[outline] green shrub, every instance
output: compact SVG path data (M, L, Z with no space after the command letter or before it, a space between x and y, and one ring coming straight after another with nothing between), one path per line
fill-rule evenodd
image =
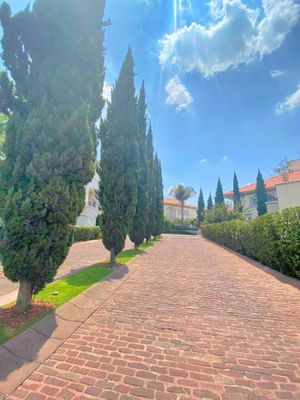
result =
M95 240L101 239L102 235L101 234L101 230L99 226L86 227L84 226L74 226L73 229L73 243L77 242Z
M260 262L287 275L300 278L300 207L285 210L281 213L267 214L250 221L235 220L212 224L204 224L201 228L203 236L215 242L247 256Z

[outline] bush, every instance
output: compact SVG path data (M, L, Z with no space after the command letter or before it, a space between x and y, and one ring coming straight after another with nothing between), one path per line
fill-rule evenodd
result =
M88 227L82 226L74 226L73 229L73 241L74 243L84 241L96 240L101 239L102 235L101 234L101 230L99 226Z
M204 218L204 223L211 224L216 223L220 223L224 221L235 220L243 220L244 218L243 213L234 210L229 207L230 206L224 205L215 205L213 209L209 210L206 210Z
M260 262L287 275L300 279L300 207L285 210L281 213L271 214L266 214L253 220L249 221L236 220L223 222L215 224L204 224L201 228L203 236L209 239Z
M183 223L185 224L180 223L172 222L167 218L165 217L164 221L163 232L164 233L184 234L196 235L197 233L198 227L191 222L192 223Z

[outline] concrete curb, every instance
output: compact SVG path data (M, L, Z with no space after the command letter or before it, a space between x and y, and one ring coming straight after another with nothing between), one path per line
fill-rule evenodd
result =
M20 385L50 356L59 348L61 344L73 334L97 309L100 306L128 279L133 275L136 269L135 262L142 254L129 261L128 265L123 265L94 285L57 309L41 320L32 325L31 327L13 338L0 347L0 400L4 399L15 390ZM156 243L155 246L147 249L147 255L155 248L162 243Z

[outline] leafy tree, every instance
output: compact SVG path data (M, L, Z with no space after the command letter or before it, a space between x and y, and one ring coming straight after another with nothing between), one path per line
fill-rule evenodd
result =
M290 163L290 162L286 156L280 163L273 168L273 171L276 177L277 176L279 175L283 177L284 182L288 182L290 173L292 170Z
M154 161L154 171L156 188L155 193L156 198L155 199L155 221L153 233L153 236L156 237L160 236L163 230L164 218L164 214L163 191L163 186L162 171L161 164L156 153Z
M0 161L4 159L5 158L4 147L5 138L5 134L9 119L9 117L3 113L0 113Z
M215 205L215 206L210 212L206 213L204 222L207 224L219 223L225 221L234 220L238 219L243 220L244 218L243 214L240 212L231 209L231 208L224 204L225 205Z
M145 90L144 83L143 81L138 100L137 109L138 135L139 157L139 167L138 190L136 211L130 229L130 234L129 234L131 241L135 244L135 248L138 248L143 242L145 237L146 225L147 204L148 196L148 175L146 155L146 150L147 110L145 98Z
M104 0L87 0L83 2L70 0L37 0L30 11L29 7L14 16L6 2L1 5L0 18L4 34L2 41L4 63L14 81L15 92L6 78L1 80L2 112L12 114L6 130L5 160L1 162L0 181L1 198L4 204L1 214L4 225L0 244L5 275L14 282L20 282L16 311L20 313L26 311L31 302L32 294L36 293L52 280L68 252L71 241L71 229L70 224L74 224L84 205L85 186L92 178L95 170L96 138L95 124L103 104L101 96L104 70L103 25Z
M98 197L100 201L100 206L102 210L102 227L103 243L106 249L111 252L111 266L115 264L116 257L123 249L125 245L126 236L132 223L136 208L137 202L137 189L139 161L137 111L134 81L134 65L131 48L129 48L118 78L112 91L111 101L108 107L106 120L102 123L100 128L101 150L101 158L99 170L100 180Z
M199 225L200 224L204 221L205 205L204 198L202 189L201 187L198 199L197 219Z
M259 216L263 215L267 213L267 208L266 204L267 200L267 194L263 177L260 170L258 170L257 180L256 187L257 207L257 211Z
M207 203L207 210L212 210L214 206L212 196L210 192Z
M224 205L225 203L223 189L222 184L220 179L219 177L217 184L216 192L215 197L215 205Z
M181 221L183 224L184 220L184 205L187 200L192 197L195 196L196 192L195 191L192 187L188 186L184 186L184 184L177 184L179 185L170 188L170 190L169 194L179 201L181 206Z
M156 194L154 168L154 157L153 136L152 127L150 122L150 124L147 135L146 142L146 150L147 172L148 194L146 214L145 219L146 219L146 223L145 238L147 242L151 239L152 233L154 232L155 210L155 198Z
M242 212L243 208L241 202L241 197L239 187L238 179L236 173L237 172L234 172L233 185L233 194L234 210L240 212Z

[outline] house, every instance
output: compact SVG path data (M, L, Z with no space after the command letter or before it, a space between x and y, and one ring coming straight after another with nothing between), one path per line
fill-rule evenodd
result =
M96 193L99 188L99 178L98 174L95 174L92 181L87 185L85 187L86 192L84 209L80 215L77 219L77 225L82 226L96 226L96 219L99 212L99 202L97 199Z
M168 218L171 221L181 220L182 216L181 211L181 205L179 201L175 199L165 198L164 201L164 216ZM197 207L192 205L186 204L184 206L184 220L187 221L197 218Z
M267 192L267 200L268 198L267 206L268 212L278 212L290 207L300 206L300 159L288 162L288 171L280 175L266 179L265 181L265 185ZM241 201L246 218L251 219L257 216L256 182L254 183L240 188L241 197ZM229 200L233 200L233 192L228 192L223 195Z

